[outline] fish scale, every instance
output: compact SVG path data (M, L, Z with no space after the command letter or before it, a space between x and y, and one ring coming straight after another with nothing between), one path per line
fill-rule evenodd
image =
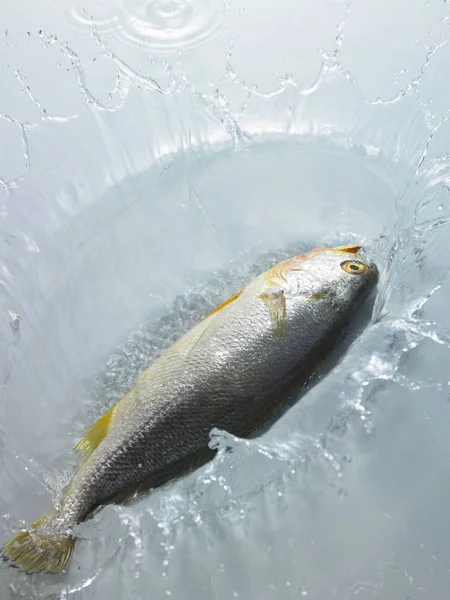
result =
M215 454L208 446L210 429L217 428L244 438L261 426L293 391L308 380L350 323L356 311L377 282L377 268L360 254L361 246L344 246L337 248L322 248L285 260L257 277L239 292L214 310L150 365L127 394L92 426L75 448L86 458L51 512L34 523L28 531L21 532L2 548L2 557L29 572L41 571L58 572L67 564L75 544L74 528L97 508L109 502L124 502L202 464Z

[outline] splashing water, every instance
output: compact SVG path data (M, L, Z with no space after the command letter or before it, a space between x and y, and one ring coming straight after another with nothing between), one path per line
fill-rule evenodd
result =
M96 2L66 2L58 7L40 1L26 12L9 2L0 16L0 133L3 141L0 168L0 478L1 542L46 511L73 474L75 431L93 421L131 387L137 375L163 350L215 306L272 263L317 244L363 242L381 270L377 298L313 385L260 434L244 441L218 429L211 432L211 446L219 449L216 458L202 469L128 507L108 507L79 528L80 543L66 574L30 577L8 568L0 568L1 598L170 598L182 599L277 598L447 598L447 571L448 441L450 320L448 311L450 191L448 57L450 51L448 3L433 1L304 2L258 3L175 0Z

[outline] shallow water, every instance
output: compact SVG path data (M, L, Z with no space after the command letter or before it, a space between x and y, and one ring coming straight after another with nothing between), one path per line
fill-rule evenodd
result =
M339 349L333 366L263 434L250 440L233 439L225 432L211 432L220 453L211 464L129 507L108 507L80 528L80 541L66 574L28 577L4 566L0 570L2 598L125 598L227 599L231 598L446 599L450 583L447 554L450 465L449 311L450 105L447 77L450 15L447 2L429 1L362 2L285 0L279 3L202 0L106 1L49 3L41 1L5 4L0 19L0 336L0 514L0 542L44 512L69 478L76 461L71 451L78 429L92 422L131 386L136 376L159 352L255 273L283 257L319 244L363 242L382 271L375 305L366 309L361 333Z

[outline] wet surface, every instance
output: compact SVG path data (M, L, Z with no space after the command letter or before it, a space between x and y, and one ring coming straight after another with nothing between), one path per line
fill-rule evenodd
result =
M109 507L80 527L80 543L65 574L27 576L9 568L0 568L1 598L217 598L322 598L447 599L449 584L447 553L450 453L448 440L449 400L448 232L450 179L447 65L450 18L446 2L296 2L220 2L212 0L99 1L88 3L8 3L0 18L0 413L0 542L47 510L73 472L75 431L91 422L123 394L152 359L214 306L240 288L252 275L286 255L320 244L364 242L382 272L373 311L367 310L360 337L340 347L333 367L261 435L251 440L232 439L225 431L211 433L220 453L210 465L129 507Z

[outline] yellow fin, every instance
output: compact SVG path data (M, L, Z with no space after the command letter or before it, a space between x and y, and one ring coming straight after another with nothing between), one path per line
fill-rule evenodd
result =
M0 554L2 559L29 573L34 573L42 571L53 573L58 573L65 567L72 554L75 545L76 539L65 533L53 532L50 524L46 527L50 521L49 517L43 516L34 523L29 531L22 531L2 547Z
M285 330L286 308L286 303L285 296L282 290L271 293L264 293L260 295L260 298L267 304L276 335L281 338L284 336Z
M115 412L116 406L114 406L92 425L87 428L88 432L75 446L75 450L84 456L89 457L107 435Z

